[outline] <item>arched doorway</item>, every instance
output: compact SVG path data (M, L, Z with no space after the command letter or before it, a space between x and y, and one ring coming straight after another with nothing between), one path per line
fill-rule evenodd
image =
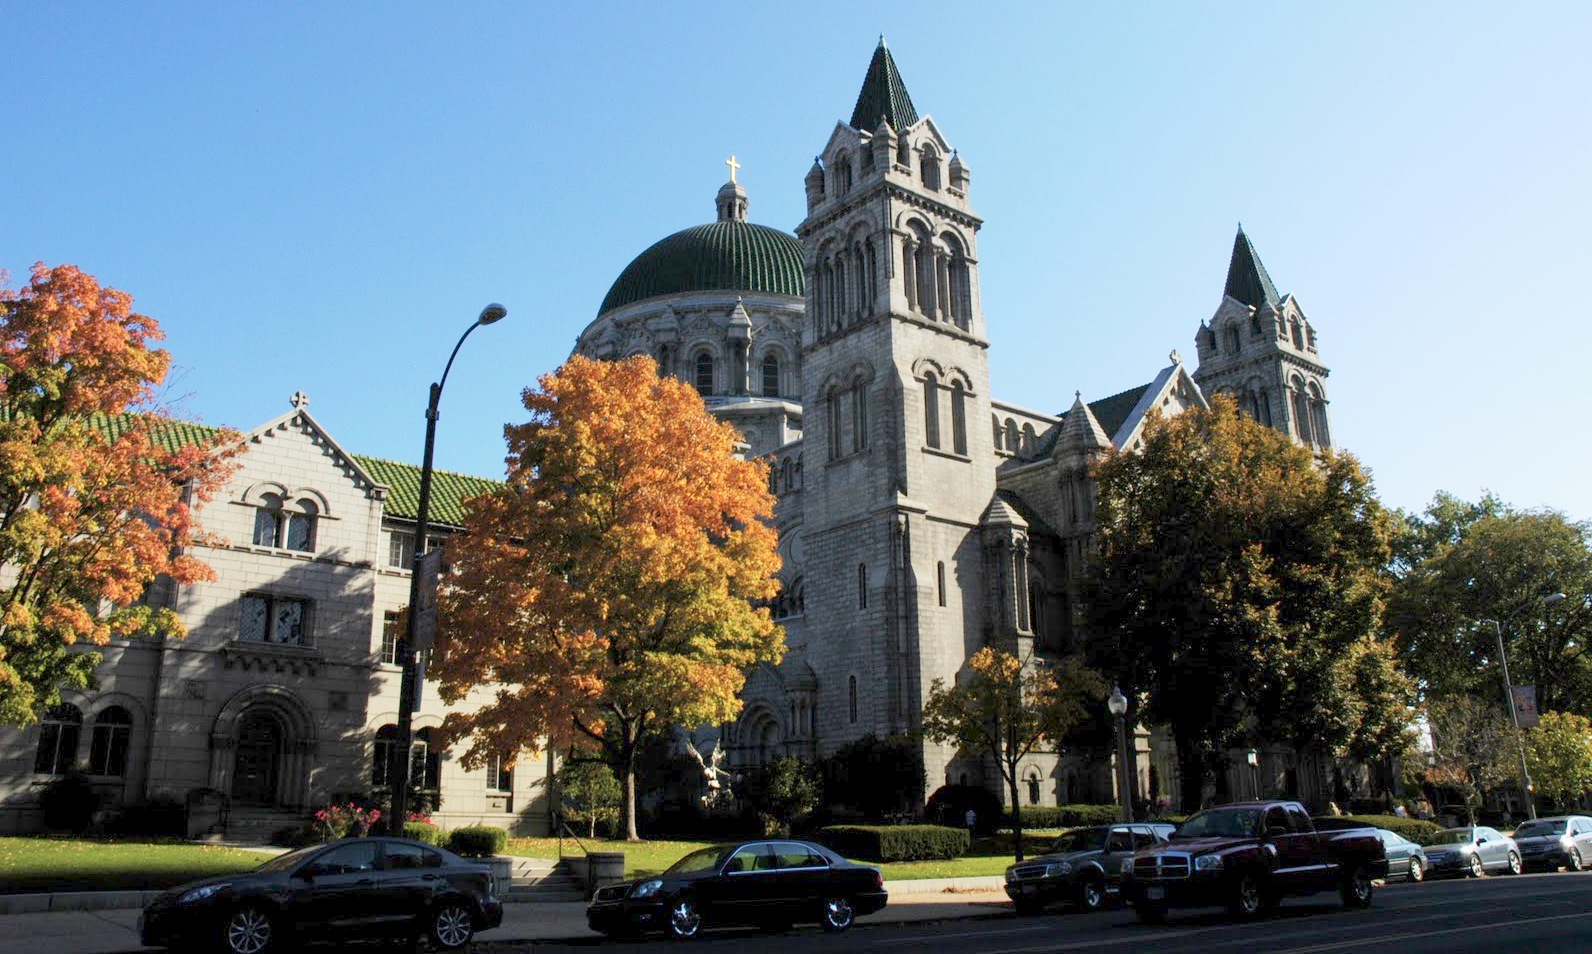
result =
M235 802L241 804L268 805L276 803L285 734L280 721L271 712L257 708L246 712L238 723L232 796Z

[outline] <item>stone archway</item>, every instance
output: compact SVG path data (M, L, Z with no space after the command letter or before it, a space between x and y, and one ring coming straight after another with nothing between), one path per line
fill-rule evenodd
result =
M277 685L252 686L236 694L224 706L212 730L210 787L227 794L237 803L302 809L311 802L311 775L318 746L316 723L306 704L291 690Z

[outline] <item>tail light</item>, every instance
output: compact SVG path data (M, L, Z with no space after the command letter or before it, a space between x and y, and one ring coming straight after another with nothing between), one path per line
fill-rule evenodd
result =
M884 881L881 869L874 869L876 886L876 889L883 890L884 886Z

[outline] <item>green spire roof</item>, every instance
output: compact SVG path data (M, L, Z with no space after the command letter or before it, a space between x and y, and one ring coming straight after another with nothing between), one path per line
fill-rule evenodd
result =
M869 67L851 119L851 127L863 131L871 131L877 128L881 119L888 121L893 129L900 130L915 124L920 119L882 35Z
M630 263L616 280L599 308L599 315L619 307L660 295L706 291L754 291L801 297L805 294L804 265L802 248L797 237L773 228L730 219L685 229L655 243Z
M1240 225L1235 240L1224 291L1225 295L1251 307L1258 308L1263 304L1278 305L1280 297L1252 244Z

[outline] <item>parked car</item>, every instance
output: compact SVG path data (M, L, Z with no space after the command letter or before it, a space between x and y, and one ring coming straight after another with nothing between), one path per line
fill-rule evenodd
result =
M1522 870L1523 862L1521 853L1514 841L1493 828L1485 826L1472 826L1446 829L1437 833L1424 850L1430 876L1481 877L1487 870L1517 874Z
M1387 860L1387 878L1399 877L1411 882L1420 882L1424 879L1427 868L1427 862L1424 850L1420 845L1386 829L1377 829L1384 844Z
M1163 823L1121 824L1073 829L1059 836L1047 853L1007 867L1005 889L1019 914L1035 913L1049 903L1065 900L1074 901L1081 910L1090 911L1100 908L1109 899L1120 895L1122 865L1135 851L1167 841L1176 826Z
M1562 867L1572 871L1581 871L1592 856L1592 817L1579 815L1542 818L1522 823L1511 836L1518 847L1524 867L1552 870Z
M306 942L388 937L428 941L442 950L461 949L478 932L500 925L503 906L490 869L440 848L398 838L353 838L305 848L272 859L253 871L192 882L160 894L141 914L138 929L144 946L215 949L231 954L267 954Z
M780 931L797 922L818 921L827 932L848 930L855 918L881 910L888 902L880 869L847 861L823 846L801 841L767 840L713 846L687 854L660 875L599 887L586 911L590 928L609 936L628 936L659 929L678 939L691 939L708 926L753 925Z
M1319 833L1299 802L1242 802L1196 813L1179 826L1169 842L1136 852L1124 873L1123 891L1143 922L1161 922L1170 907L1226 905L1234 917L1253 918L1267 914L1281 897L1337 889L1348 907L1367 907L1372 901L1374 879L1386 876L1386 850L1377 830L1369 827Z

